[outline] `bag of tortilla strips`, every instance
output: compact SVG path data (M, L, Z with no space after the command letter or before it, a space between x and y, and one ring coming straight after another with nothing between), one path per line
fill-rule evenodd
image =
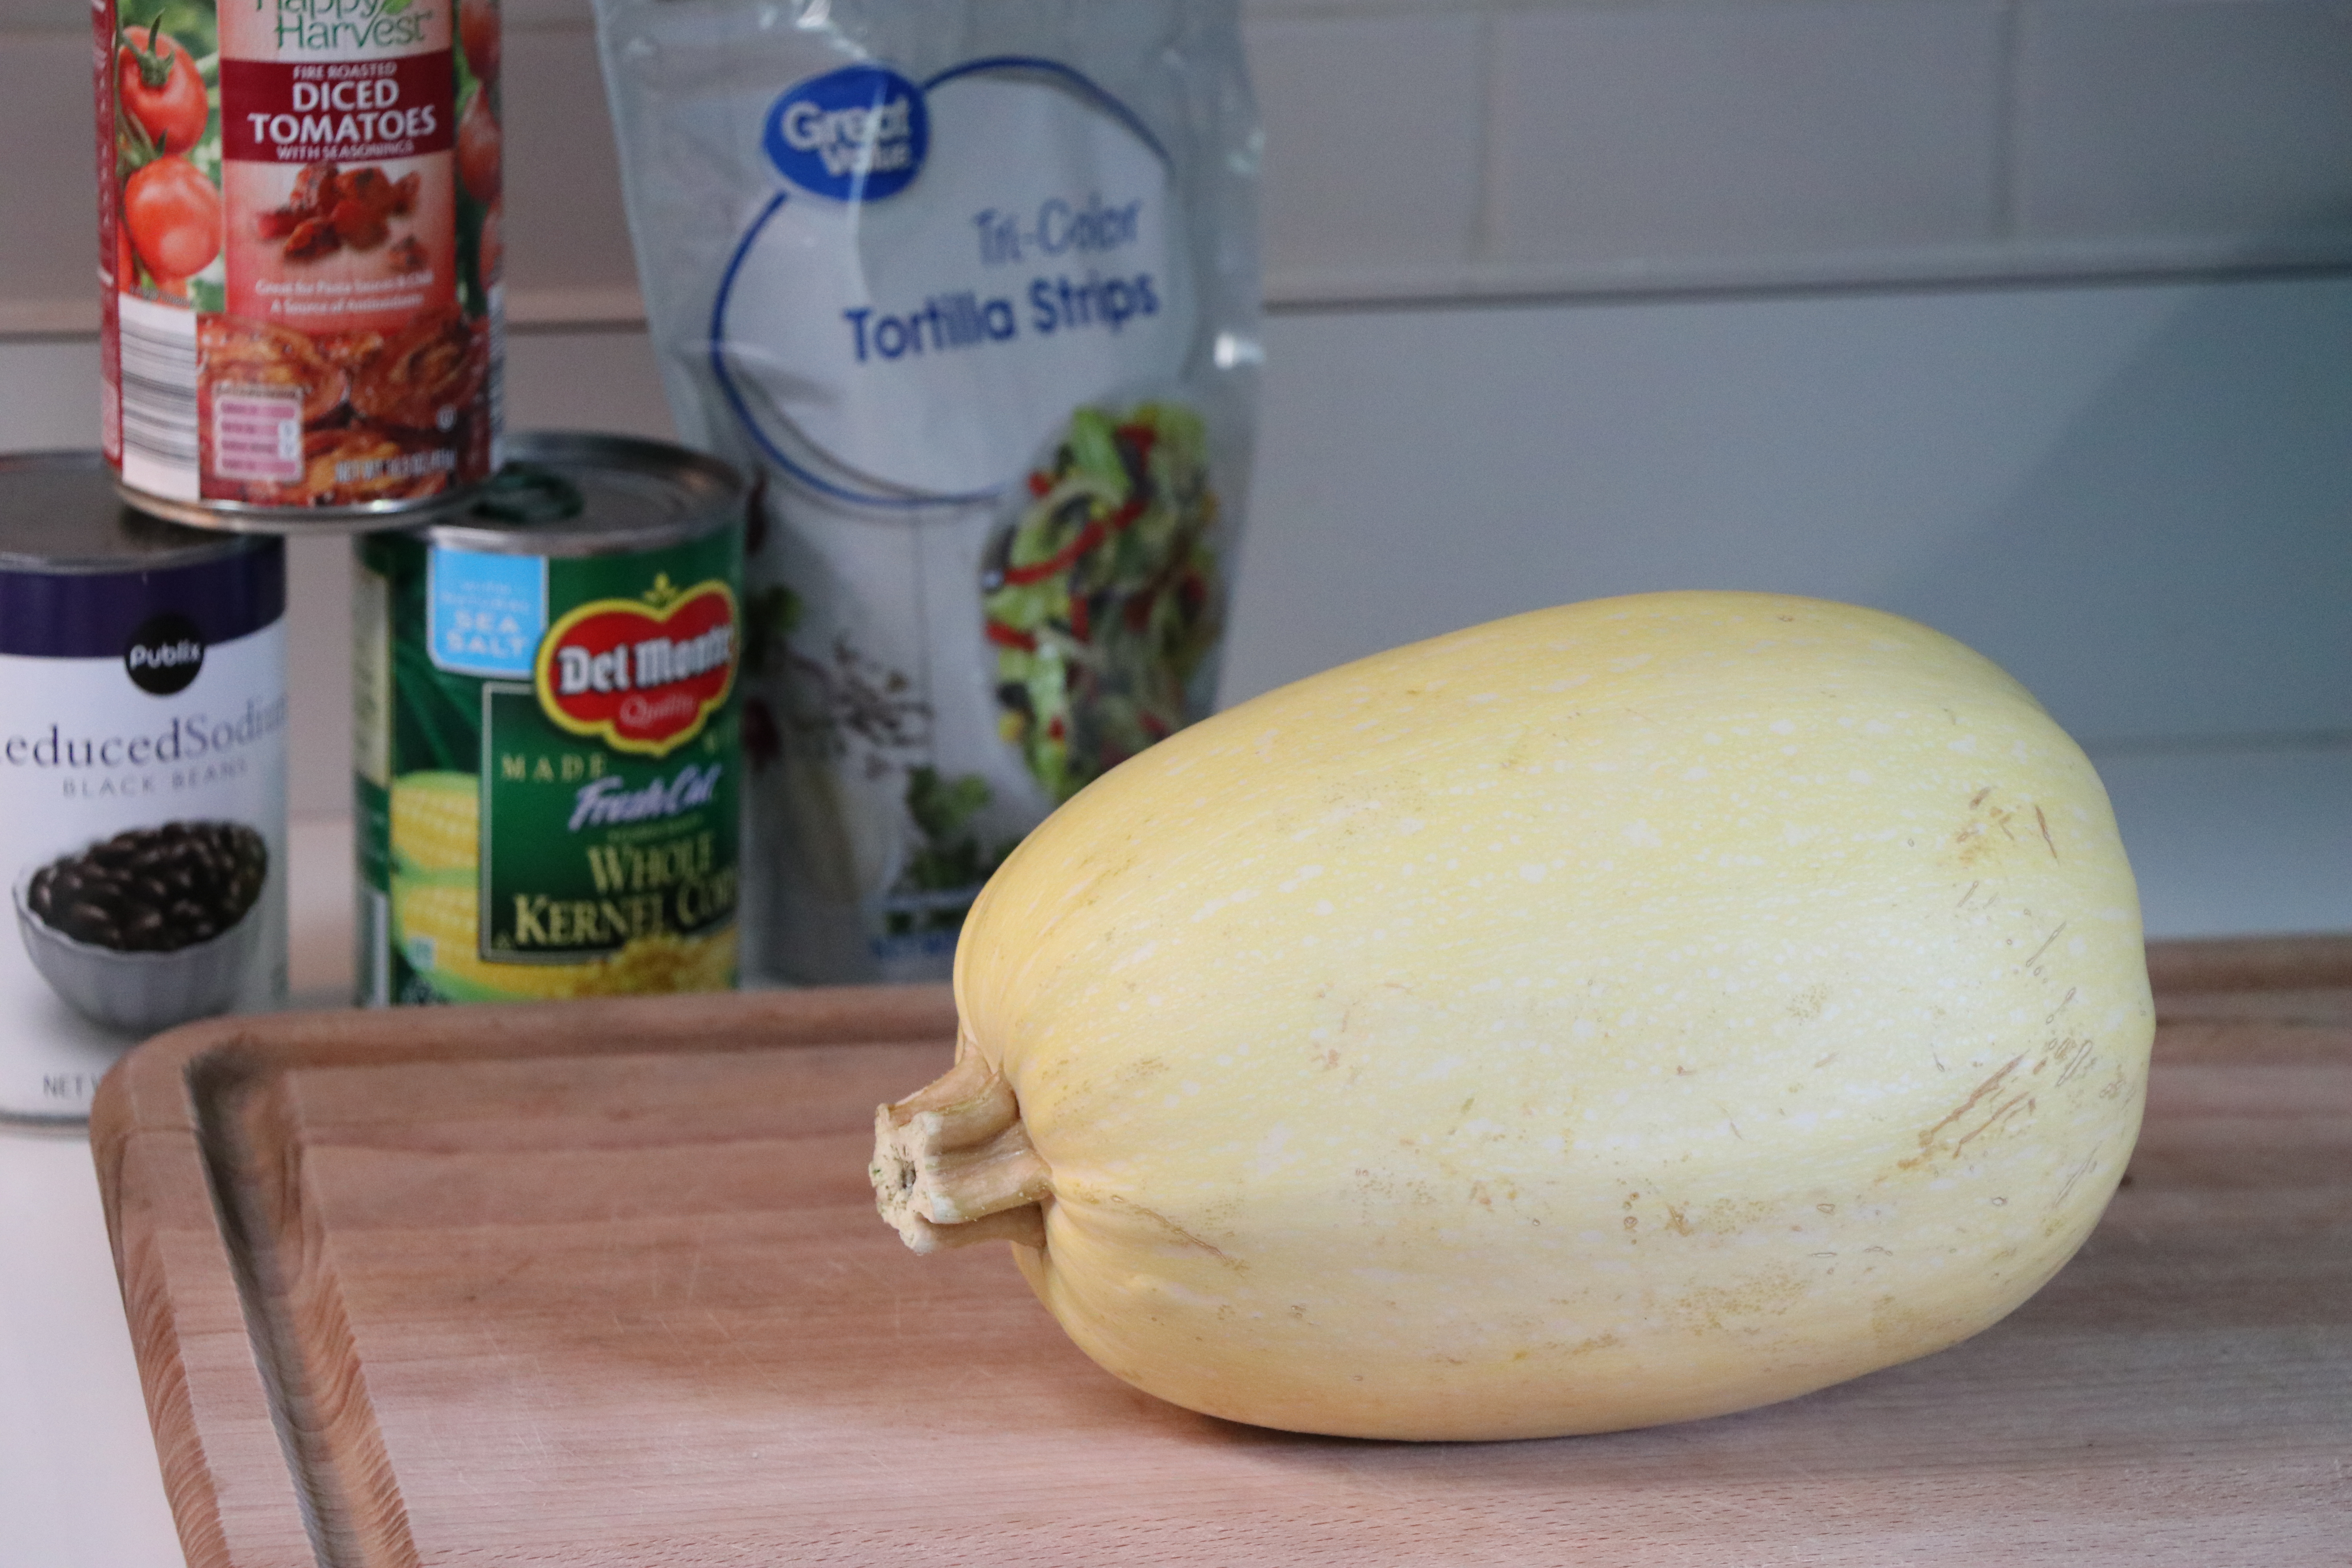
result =
M924 979L946 974L963 913L993 866L1045 814L1105 770L1209 710L1249 470L1257 364L1256 124L1230 0L595 0L641 283L669 401L684 438L761 475L744 609L749 831L743 860L747 970L798 984Z

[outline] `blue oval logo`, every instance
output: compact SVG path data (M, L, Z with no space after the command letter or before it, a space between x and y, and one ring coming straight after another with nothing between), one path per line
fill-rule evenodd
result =
M897 195L917 177L928 150L928 111L921 89L900 75L877 66L851 66L801 83L783 93L771 108L763 131L764 152L785 178L806 191L845 202L877 201Z

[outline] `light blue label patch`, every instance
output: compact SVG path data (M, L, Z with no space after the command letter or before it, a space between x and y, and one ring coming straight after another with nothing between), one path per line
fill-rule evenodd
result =
M427 613L429 654L436 668L471 676L530 678L547 621L546 562L537 557L478 552L435 547L429 557Z

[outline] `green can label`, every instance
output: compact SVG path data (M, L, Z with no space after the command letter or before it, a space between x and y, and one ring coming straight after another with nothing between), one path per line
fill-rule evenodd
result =
M458 1002L729 988L735 983L740 746L735 689L740 655L740 539L732 528L667 548L636 553L552 557L460 550L412 536L374 537L360 544L358 794L362 828L362 1001L378 1003Z

